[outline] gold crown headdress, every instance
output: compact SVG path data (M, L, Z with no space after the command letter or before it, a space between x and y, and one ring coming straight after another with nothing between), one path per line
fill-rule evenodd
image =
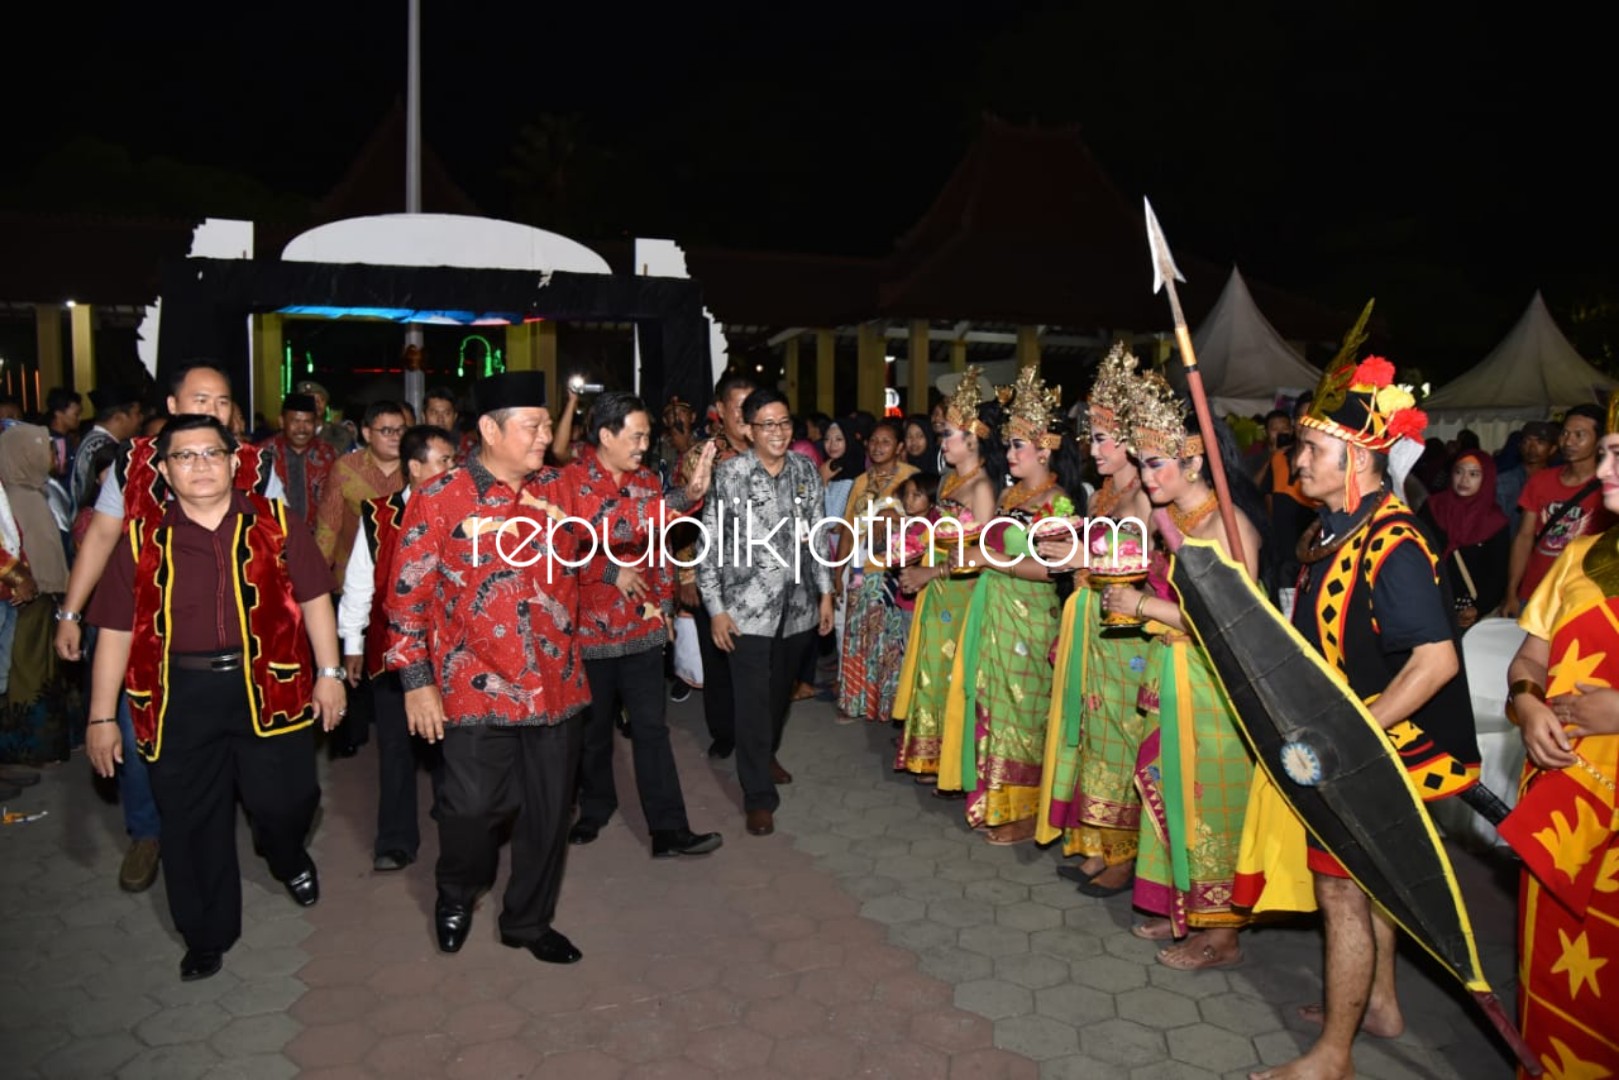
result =
M1203 437L1187 430L1187 408L1177 393L1160 372L1149 372L1140 379L1125 414L1122 441L1138 459L1151 455L1180 460L1206 453Z
M1103 360L1087 397L1086 427L1100 426L1116 433L1140 381L1140 363L1123 342L1117 342Z
M1012 386L997 388L1003 404L1008 404L1009 417L1002 430L1003 438L1009 441L1014 437L1022 438L1047 450L1056 450L1061 444L1060 420L1061 387L1047 387L1035 365L1021 368L1018 378Z
M980 383L982 369L974 365L965 369L955 391L946 404L946 420L951 426L971 432L981 439L989 438L992 432L978 417L978 409L982 401L982 389Z

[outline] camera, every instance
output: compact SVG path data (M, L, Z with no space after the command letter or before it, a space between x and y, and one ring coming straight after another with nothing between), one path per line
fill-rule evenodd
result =
M593 394L601 394L605 388L602 384L587 382L584 375L574 375L568 381L568 387L571 392L578 395Z

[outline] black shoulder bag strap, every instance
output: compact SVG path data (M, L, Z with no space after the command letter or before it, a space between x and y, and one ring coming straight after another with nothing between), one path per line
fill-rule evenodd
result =
M1535 535L1532 547L1537 547L1548 532L1582 502L1601 487L1600 479L1593 477L1571 498L1560 503L1558 509L1542 525Z

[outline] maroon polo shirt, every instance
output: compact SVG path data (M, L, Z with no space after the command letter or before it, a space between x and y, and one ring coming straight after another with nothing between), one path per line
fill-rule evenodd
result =
M188 518L177 500L169 502L164 523L173 528L174 575L170 599L172 614L171 651L178 653L214 653L242 648L240 621L232 578L232 541L236 519L253 508L242 491L234 491L231 510L212 531ZM103 629L129 631L133 627L134 559L126 534L115 549L89 607L86 620ZM334 591L334 582L308 528L289 510L285 553L296 602L304 603Z

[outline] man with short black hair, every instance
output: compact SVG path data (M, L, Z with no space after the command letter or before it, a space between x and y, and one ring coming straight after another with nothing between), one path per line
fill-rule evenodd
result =
M614 732L621 710L628 716L635 780L655 857L707 854L723 843L719 833L694 834L690 829L666 720L662 678L664 650L674 612L673 580L666 560L653 543L632 544L628 537L604 536L601 549L581 573L576 631L592 699L584 729L579 785L579 818L568 836L572 844L593 842L619 806L613 776ZM609 391L596 398L585 425L585 445L563 472L563 483L605 501L624 498L653 499L663 494L662 480L643 462L650 447L651 420L643 400L626 392Z
M79 393L57 386L47 393L45 407L47 427L51 434L53 461L50 475L65 491L72 492L71 479L81 420L82 404Z
M80 442L73 461L69 494L74 508L84 506L95 478L91 471L91 463L97 450L106 445L122 443L135 437L139 433L142 421L141 394L137 388L125 384L93 388L89 395L95 411L95 424Z
M316 515L316 543L334 570L340 572L346 568L359 522L360 508L366 501L395 493L403 487L404 475L400 467L399 444L406 427L402 406L393 401L378 401L367 407L363 422L364 447L341 456L333 466Z
M794 426L785 398L773 389L756 389L744 398L739 413L751 432L752 449L719 464L703 517L710 543L699 569L699 584L713 646L729 660L738 778L743 790L747 832L755 836L773 833L773 813L780 803L777 785L793 780L777 760L796 672L816 630L823 635L832 632L834 617L831 571L810 542L810 529L820 518L824 495L818 470L809 458L789 450ZM705 656L705 697L713 692Z
M241 798L272 871L300 906L319 900L318 876L304 845L320 797L312 749L313 724L334 725L346 707L328 575L304 527L282 504L236 488L235 438L216 417L191 415L171 421L154 446L153 461L172 498L131 519L127 542L117 545L89 616L100 630L94 665L86 754L99 775L111 777L124 751L114 712L127 689L138 753L149 763L152 786L162 811L163 863L170 914L187 947L179 972L188 981L215 975L241 930L241 884L236 847L237 799Z
M1556 451L1559 433L1559 427L1549 421L1540 420L1525 423L1519 432L1518 453L1518 464L1509 469L1500 470L1497 477L1496 494L1497 504L1509 518L1508 535L1515 538L1521 523L1521 512L1518 506L1518 501L1529 479L1544 469Z
M400 440L400 452L408 482L399 492L369 500L362 506L360 528L346 568L338 616L348 686L357 690L363 679L369 679L379 755L379 796L373 870L396 871L415 861L419 844L414 748L405 714L403 694L397 673L387 671L383 659L387 644L387 618L382 605L395 579L393 571L405 509L412 493L454 466L455 444L449 431L429 424L410 428Z
M1605 430L1606 414L1595 405L1583 404L1569 409L1563 420L1558 445L1564 461L1561 469L1544 469L1527 481L1517 503L1522 515L1510 554L1507 596L1501 614L1514 619L1567 544L1580 536L1602 534L1614 521L1603 505L1601 483L1596 476L1596 453Z
M310 519L320 504L332 468L339 455L330 444L316 437L318 406L313 395L294 393L284 396L280 417L281 431L263 444L273 452L275 470L285 489L289 507L313 528Z

